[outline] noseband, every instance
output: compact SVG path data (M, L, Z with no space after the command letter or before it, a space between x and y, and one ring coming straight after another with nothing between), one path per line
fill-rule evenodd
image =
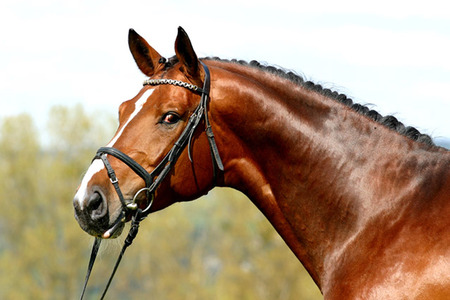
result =
M119 216L110 228L100 237L96 237L92 250L81 298L83 298L88 281L102 238L110 238L114 233L122 224L126 222L126 216L131 213L132 215L132 224L120 254L101 298L104 298L124 253L126 248L132 243L137 234L140 222L150 213L150 209L153 203L155 191L173 167L184 149L188 146L188 156L192 163L191 148L191 142L195 131L203 117L205 120L205 129L208 139L212 158L214 182L216 181L218 169L222 171L224 170L223 164L220 157L208 117L208 106L210 86L210 73L208 67L201 61L205 73L203 89L189 83L170 79L149 79L144 81L144 85L172 85L186 88L201 95L200 103L189 118L188 123L178 139L168 153L151 173L147 172L142 166L126 154L115 148L111 147L103 147L99 148L94 159L101 159L104 164L111 182L112 183L121 202L122 210ZM106 155L111 155L123 162L139 176L144 180L145 186L136 193L131 201L126 201L120 188L119 182L114 171ZM136 201L140 194L145 192L148 201L147 206L143 209L139 208Z

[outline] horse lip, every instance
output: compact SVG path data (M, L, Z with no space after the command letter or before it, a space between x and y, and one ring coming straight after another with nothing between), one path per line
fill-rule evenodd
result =
M127 209L123 208L119 214L115 220L115 221L111 223L110 228L104 232L101 236L104 239L117 238L122 232L125 226L125 223L131 220L133 215L133 212ZM144 195L141 199L137 199L137 207L141 207L144 202L145 205L144 207L148 207L153 201L154 200L149 201ZM130 202L134 202L136 199L132 198L134 199Z
M122 211L114 222L113 222L111 227L102 234L102 238L104 239L115 238L119 236L122 232L125 225L126 219L126 215L125 211Z

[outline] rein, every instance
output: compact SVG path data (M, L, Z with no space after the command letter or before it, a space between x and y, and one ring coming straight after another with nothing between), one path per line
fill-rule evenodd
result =
M83 288L80 300L83 299L88 282L102 239L111 237L114 233L122 224L126 222L126 217L128 213L132 214L132 220L131 227L107 284L100 299L104 298L127 247L131 245L138 232L140 222L148 216L154 199L154 194L156 190L175 164L184 149L188 146L188 156L192 163L191 146L191 142L195 131L203 117L205 120L205 129L208 139L212 158L214 182L216 182L218 169L223 172L224 169L215 140L214 136L208 116L208 106L210 86L210 73L208 67L201 61L205 73L203 89L189 83L170 79L149 79L145 81L143 85L172 85L186 88L194 92L201 94L201 99L199 104L190 117L186 126L182 133L171 149L154 170L150 173L129 156L117 149L112 147L103 147L99 148L94 159L101 159L104 164L111 182L114 187L122 205L122 211L110 229L109 229L100 237L96 237L93 245ZM123 162L145 181L145 187L141 189L136 193L131 201L126 201L120 189L119 183L114 170L109 162L107 155L111 155ZM139 195L145 192L149 202L144 209L139 208L136 202Z

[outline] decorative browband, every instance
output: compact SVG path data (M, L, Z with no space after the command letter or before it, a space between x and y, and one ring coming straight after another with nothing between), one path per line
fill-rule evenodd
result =
M170 79L148 79L143 82L143 86L149 85L153 86L165 84L169 85L173 85L183 87L196 92L202 93L203 91L202 89L195 85L186 82Z

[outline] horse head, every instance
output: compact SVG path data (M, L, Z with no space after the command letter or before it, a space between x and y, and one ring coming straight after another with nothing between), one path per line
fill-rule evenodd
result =
M82 180L73 201L76 218L83 229L93 236L114 237L120 235L125 221L130 219L131 212L124 210L124 205L130 203L149 212L159 210L179 201L189 201L206 193L214 184L214 167L211 161L211 154L207 134L203 131L193 129L188 133L189 151L182 151L187 144L186 137L180 142L180 138L191 124L196 121L201 124L208 122L206 100L204 108L199 109L200 103L207 95L207 91L201 89L206 79L206 67L199 60L185 31L180 26L175 43L176 56L167 61L131 28L128 40L131 52L140 70L150 78L135 97L121 104L119 110L119 126L114 136L105 149L113 149L124 157L126 161L133 161L134 168L112 152L100 153L95 157ZM167 178L158 183L158 188L149 193L150 186L161 177ZM205 110L206 117L193 120L192 115L196 113L200 116L199 110ZM179 156L172 158L175 146L184 142L184 147L179 147ZM161 170L170 165L165 172L162 177ZM117 228L105 235L111 227ZM148 177L150 182L144 181Z

